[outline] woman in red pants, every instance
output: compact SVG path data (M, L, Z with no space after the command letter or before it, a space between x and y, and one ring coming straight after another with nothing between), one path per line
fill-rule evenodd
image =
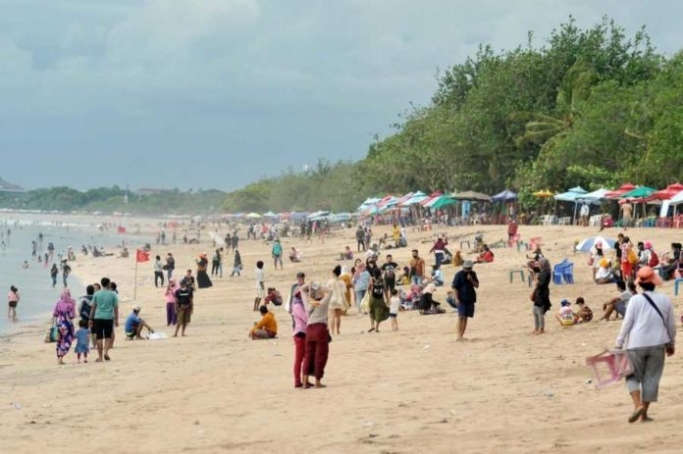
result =
M309 305L307 326L306 331L306 339L305 354L303 368L303 385L305 389L314 386L308 383L308 375L315 375L315 388L322 388L326 386L320 382L324 375L324 370L328 359L330 336L327 323L330 302L332 293L329 289L318 284L311 284L308 288L308 301Z
M305 382L310 387L309 383L302 380L306 340L306 332L308 320L308 315L305 308L303 299L304 273L300 272L296 274L298 283L294 285L292 291L292 297L290 305L290 310L293 321L293 334L295 346L294 372L295 388L299 388L303 387Z

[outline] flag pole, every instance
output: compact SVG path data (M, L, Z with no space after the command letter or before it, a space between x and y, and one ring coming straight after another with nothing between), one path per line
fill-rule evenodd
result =
M137 250L136 253L135 269L134 280L134 301L137 301L137 277L138 267L138 263Z

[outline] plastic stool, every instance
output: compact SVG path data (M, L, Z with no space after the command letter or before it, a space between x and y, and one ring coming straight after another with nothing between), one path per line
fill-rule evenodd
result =
M524 282L524 270L520 270L513 270L509 271L509 280L511 284L513 282L513 278L515 274L519 274L522 282Z

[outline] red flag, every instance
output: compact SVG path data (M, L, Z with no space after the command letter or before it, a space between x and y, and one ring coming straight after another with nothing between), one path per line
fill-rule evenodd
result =
M150 253L139 249L137 249L136 254L136 262L139 263L146 262L150 260Z

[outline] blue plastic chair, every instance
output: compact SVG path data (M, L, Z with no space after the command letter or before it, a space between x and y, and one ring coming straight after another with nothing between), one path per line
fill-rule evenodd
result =
M553 282L557 285L561 285L563 282L563 277L564 269L567 265L568 263L567 259L565 259L560 263L555 265L553 269Z
M567 284L574 284L573 273L573 268L574 264L569 262L565 265L565 266L562 271L562 275L564 280Z

